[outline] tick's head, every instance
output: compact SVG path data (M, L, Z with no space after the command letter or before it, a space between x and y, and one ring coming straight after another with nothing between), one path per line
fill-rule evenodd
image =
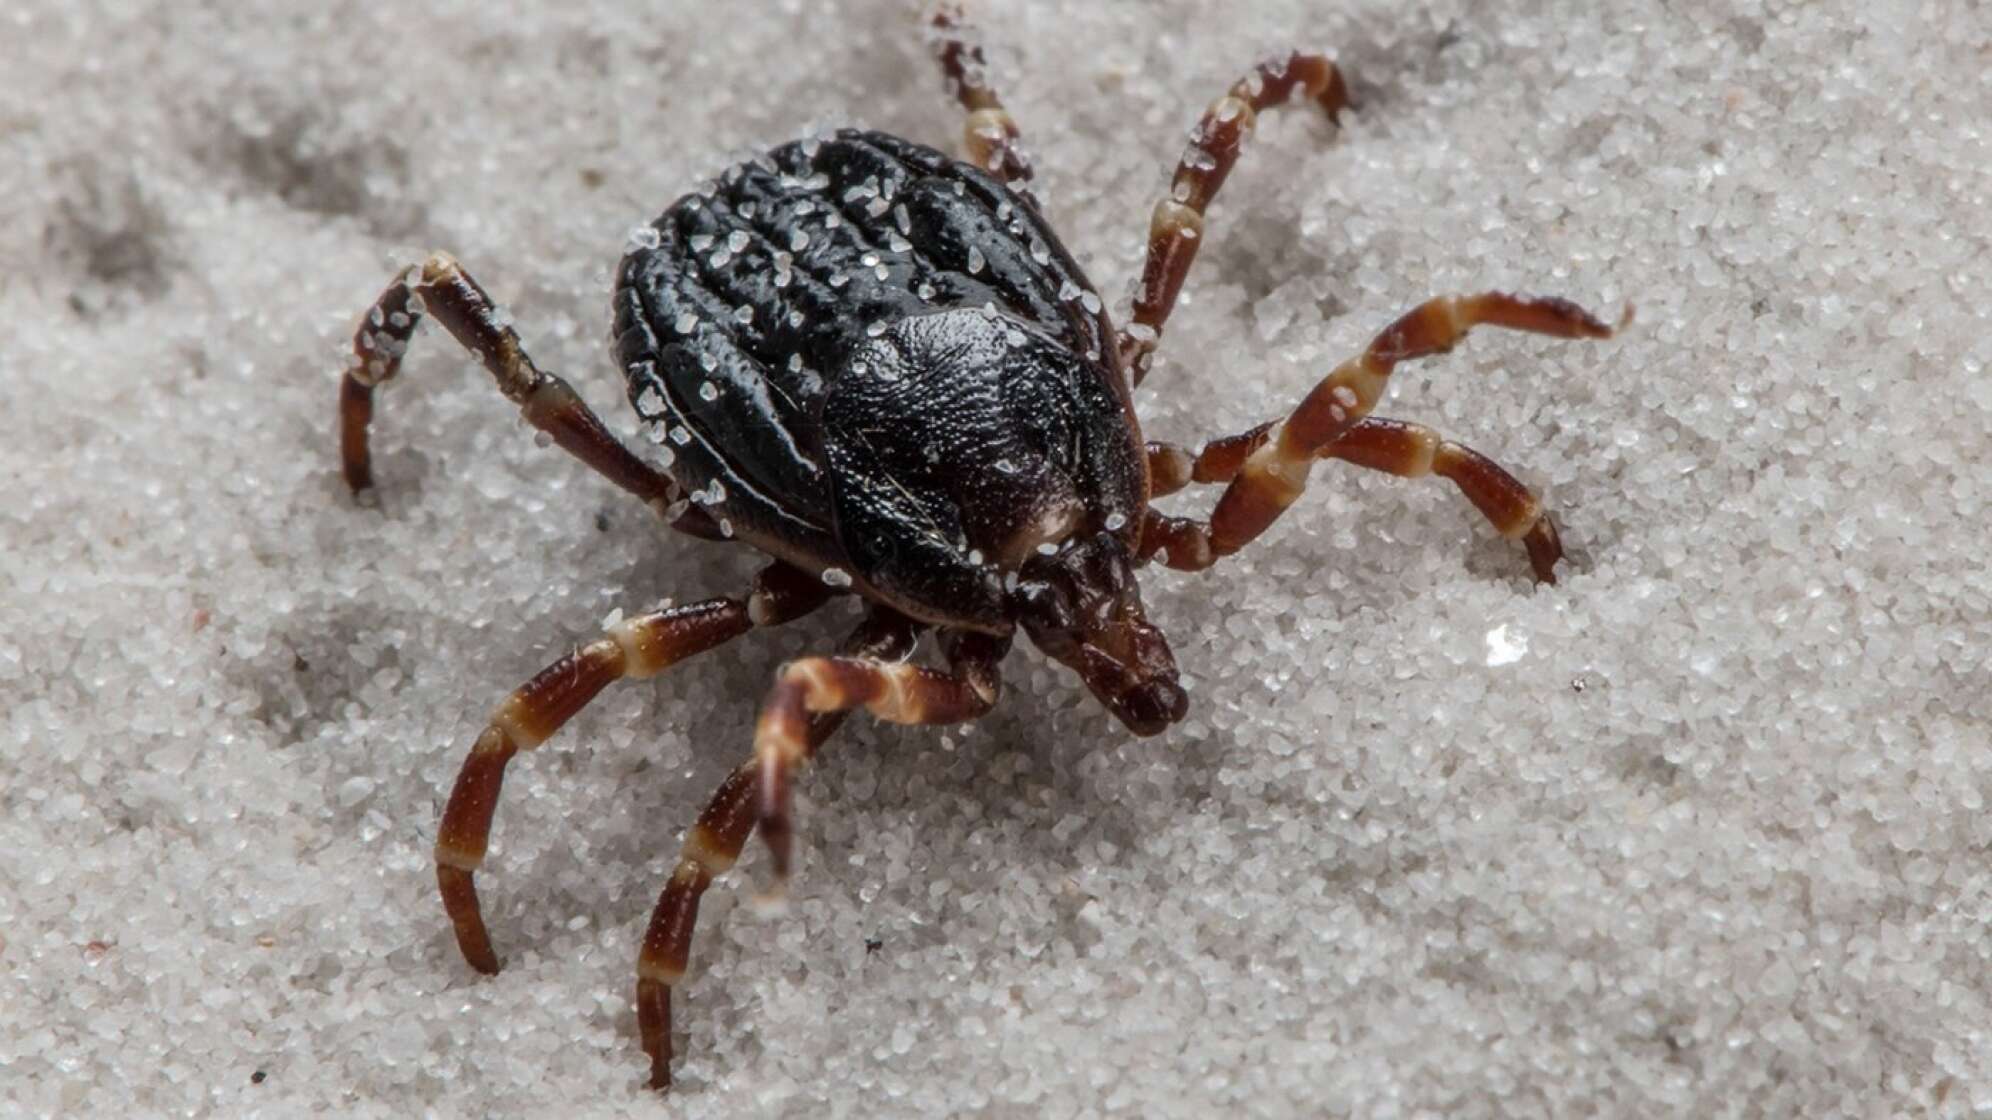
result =
M1075 536L1051 554L1035 554L1022 565L1010 601L1017 622L1043 652L1073 668L1108 709L1136 735L1154 735L1184 717L1188 697L1180 686L1173 656L1164 635L1146 619L1133 569L1124 544L1111 533Z

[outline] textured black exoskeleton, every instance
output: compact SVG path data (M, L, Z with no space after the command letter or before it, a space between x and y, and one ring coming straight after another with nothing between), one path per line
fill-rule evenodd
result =
M877 133L846 131L777 148L764 159L729 169L710 192L688 196L667 210L623 262L614 299L616 341L635 407L666 451L674 478L742 538L798 567L850 577L859 592L917 620L1004 635L1013 627L1015 574L1043 544L1106 533L1127 556L1136 550L1145 487L1143 451L1101 301L1033 204L984 172L919 145Z
M1474 325L1489 324L1563 337L1606 337L1607 326L1566 301L1492 293L1430 300L1398 319L1279 420L1188 450L1143 439L1132 401L1202 239L1205 213L1259 112L1301 96L1336 114L1348 104L1340 73L1322 55L1295 53L1263 62L1206 110L1150 223L1147 257L1125 325L1117 328L1028 189L1031 166L951 7L934 17L936 56L967 117L968 163L880 132L848 131L785 145L729 170L634 233L614 290L615 347L654 449L651 462L625 448L562 379L534 365L508 320L457 262L440 253L390 283L361 324L340 393L344 474L356 493L372 485L368 435L376 386L394 376L419 319L430 314L478 357L532 425L681 530L711 540L744 542L773 557L745 599L726 597L634 615L550 666L501 702L465 760L436 836L438 885L466 960L485 973L498 969L472 878L484 858L505 767L518 751L541 744L613 680L648 676L756 627L789 622L842 595L861 596L867 609L838 656L809 657L782 667L757 723L753 756L730 775L701 814L653 914L638 962L637 1013L655 1087L670 1083L672 989L684 976L700 897L759 826L779 881L790 869L790 776L854 708L900 723L954 723L981 716L997 699L1000 664L1017 630L1076 673L1126 727L1147 736L1182 718L1188 704L1167 642L1144 614L1135 571L1149 562L1200 571L1253 540L1301 495L1313 462L1329 457L1409 477L1435 473L1454 482L1502 534L1524 542L1539 579L1551 582L1561 546L1542 503L1502 467L1424 426L1369 415L1395 363L1451 349ZM1207 521L1161 514L1150 502L1194 482L1226 485ZM941 667L911 660L926 630L937 631Z

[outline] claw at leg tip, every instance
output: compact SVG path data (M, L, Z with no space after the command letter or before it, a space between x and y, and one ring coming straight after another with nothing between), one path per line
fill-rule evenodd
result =
M783 874L763 890L753 897L752 904L757 915L764 917L777 917L786 913L788 898L788 878Z
M479 973L488 976L497 975L501 970L501 964L490 944L488 936L479 920L473 928L460 928L456 931L460 951L467 964Z
M792 835L782 818L763 820L761 827L762 835L770 853L773 877L768 887L754 897L756 911L765 914L779 913L785 906L791 866Z

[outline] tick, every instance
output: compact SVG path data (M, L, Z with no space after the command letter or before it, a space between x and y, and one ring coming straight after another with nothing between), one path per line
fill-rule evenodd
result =
M947 85L966 111L966 162L889 134L850 130L785 144L728 170L633 233L613 288L614 347L651 447L642 455L624 446L561 378L537 367L494 302L456 261L439 253L394 280L363 319L340 393L344 477L356 493L371 486L368 434L376 387L394 376L418 322L428 314L480 360L529 423L684 534L756 548L770 558L747 593L625 617L505 697L468 753L437 832L439 888L464 958L482 973L499 970L474 887L507 763L544 742L614 680L647 677L753 629L785 623L849 595L865 609L840 651L780 667L753 732L753 754L724 781L686 836L637 958L636 1010L655 1088L671 1081L672 991L684 978L700 897L759 827L778 885L790 874L792 778L850 710L905 725L975 720L997 701L1001 662L1019 633L1078 674L1101 704L1137 736L1154 735L1182 718L1188 705L1167 640L1144 610L1136 575L1151 565L1201 572L1254 540L1300 497L1315 461L1332 458L1401 476L1449 478L1502 536L1523 542L1538 580L1552 581L1561 546L1541 501L1499 465L1425 426L1371 414L1396 364L1449 350L1479 324L1568 338L1608 338L1612 329L1569 301L1495 293L1431 299L1388 325L1362 353L1336 367L1286 416L1190 450L1143 439L1133 400L1204 235L1206 211L1262 111L1302 99L1335 116L1350 105L1343 78L1327 57L1298 51L1262 62L1205 110L1150 221L1146 260L1126 323L1119 324L1046 221L1018 135L951 6L932 17L933 44ZM1150 503L1193 483L1224 486L1207 519L1162 515ZM930 664L914 658L929 631L939 652Z

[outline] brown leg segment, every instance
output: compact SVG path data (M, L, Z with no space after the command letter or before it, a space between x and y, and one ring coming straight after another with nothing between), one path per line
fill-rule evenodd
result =
M638 960L637 1006L642 1045L652 1062L651 1087L662 1090L670 1085L673 1053L671 991L685 973L701 897L716 876L732 867L757 821L755 796L761 765L750 758L723 782L686 836L680 859L654 910ZM895 662L911 653L921 627L891 612L875 609L845 643L847 655ZM803 734L811 752L842 722L844 712L814 715Z
M830 596L818 580L790 579L786 565L773 565L763 573L748 604L727 597L646 613L615 624L604 636L555 661L501 703L464 762L437 830L436 854L439 888L465 960L482 973L495 973L499 967L478 902L473 875L484 859L506 766L519 750L537 747L617 679L650 677L680 660L728 641L756 624L771 625L809 613Z
M970 32L958 3L942 3L930 18L931 44L949 90L969 114L964 127L964 146L970 162L1020 190L1026 189L1034 171L1019 145L1019 128L988 81L986 63L981 48L968 38Z
M425 313L431 315L461 344L484 364L504 396L519 406L526 420L609 481L637 496L679 528L698 535L722 540L717 525L700 509L686 505L677 484L627 450L563 378L539 369L525 352L519 338L484 289L449 255L438 253L397 277L371 307L354 336L354 362L343 374L340 399L341 451L345 479L356 494L373 485L368 431L373 413L373 388L395 377L412 335Z
M1174 493L1193 483L1206 484L1228 482L1235 476L1247 457L1263 443L1274 423L1267 422L1240 434L1210 441L1194 455L1179 446L1160 441L1150 441L1147 445L1147 456L1151 480L1151 497L1159 497Z
M1201 118L1177 166L1169 197L1158 203L1152 215L1147 256L1133 304L1131 322L1120 331L1118 341L1123 366L1137 385L1144 379L1165 324L1174 307L1201 240L1206 208L1235 165L1245 138L1255 126L1257 114L1302 95L1320 105L1332 119L1350 103L1339 69L1323 55L1296 52L1263 62L1211 105Z
M1447 439L1425 425L1372 416L1368 417L1322 451L1322 456L1341 459L1364 467L1408 478L1436 474L1453 482L1502 537L1522 540L1538 582L1555 584L1554 568L1563 553L1555 525L1540 499L1504 468L1471 448Z
M1429 300L1384 329L1361 356L1336 367L1283 421L1214 443L1206 451L1211 479L1228 470L1232 476L1207 524L1148 511L1140 554L1145 559L1159 555L1169 567L1200 571L1260 535L1303 491L1311 462L1320 457L1349 457L1373 466L1388 461L1415 466L1416 438L1379 427L1341 455L1333 446L1351 433L1373 408L1397 362L1449 351L1476 325L1491 325L1567 338L1606 338L1613 330L1580 308L1562 299L1515 296L1497 292ZM1533 521L1517 524L1523 512L1503 500L1496 474L1526 496L1527 491L1486 459L1448 456L1445 470L1492 519L1498 513L1497 529L1526 537ZM1160 454L1170 482L1184 472L1165 447ZM1531 543L1531 554L1541 572L1540 544ZM1188 467L1194 479L1202 455ZM1436 447L1432 469L1439 470Z
M1452 481L1502 536L1523 541L1537 580L1554 584L1554 567L1563 554L1554 524L1539 498L1501 466L1469 447L1446 439L1428 426L1370 415L1320 452L1320 458L1337 458L1367 468L1412 478L1435 474ZM1273 425L1265 424L1236 436L1212 441L1194 455L1174 445L1152 441L1147 448L1156 495L1170 494L1190 483L1226 483L1235 477L1247 458L1266 442Z
M952 631L944 638L949 668L945 671L856 657L809 657L782 667L756 726L755 749L760 769L759 815L762 837L770 850L777 893L784 887L789 873L792 842L790 783L793 772L815 751L807 733L812 714L851 711L863 706L879 719L900 724L952 724L973 720L990 710L1001 686L998 665L1009 647L1010 639Z

